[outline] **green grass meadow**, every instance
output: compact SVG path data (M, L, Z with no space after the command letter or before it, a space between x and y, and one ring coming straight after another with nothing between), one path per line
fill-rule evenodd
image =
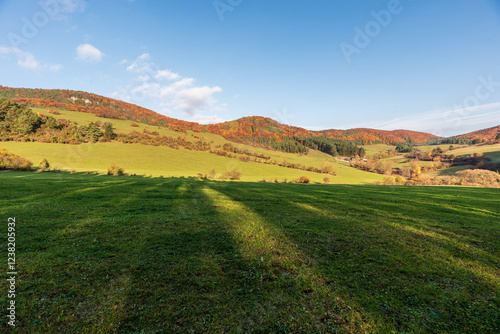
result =
M208 152L194 151L183 149L174 149L166 147L135 144L124 144L120 142L72 145L40 143L0 142L0 148L4 148L33 162L36 167L44 157L49 160L51 167L69 171L73 170L78 172L91 171L101 173L106 173L108 168L113 163L125 169L125 173L157 177L162 176L188 177L195 176L199 173L206 174L215 169L218 175L226 171L236 169L242 172L241 181L248 181L273 180L277 178L279 182L290 181L304 175L309 177L311 181L321 183L324 178L328 177L331 183L354 184L371 183L384 180L384 175L367 172L341 164L330 159L337 176L323 174L253 162L243 162L237 159L224 158ZM298 160L306 157L288 154L307 166L311 165L317 167L326 160L321 152L312 151L309 157L309 161ZM290 162L295 160L288 158Z
M457 156L461 156L470 155L476 153L484 153L488 157L494 162L500 162L500 144L495 144L491 145L468 146L466 146L450 151L449 154L453 154Z
M7 264L5 233L9 217L16 217L17 307L17 327L13 330L6 324L7 284L3 279L0 303L3 313L0 332L29 333L498 333L500 328L500 190L483 188L353 185L312 185L213 181L185 178L112 177L81 174L1 172L0 177L0 217L3 242L1 263Z

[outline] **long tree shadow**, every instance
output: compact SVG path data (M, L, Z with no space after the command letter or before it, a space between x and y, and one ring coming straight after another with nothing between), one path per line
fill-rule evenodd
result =
M358 325L362 326L363 319L332 293L325 299L312 294L313 288L327 290L325 283L318 278L318 282L313 282L297 267L285 263L271 265L266 254L244 246L235 230L246 227L248 216L237 207L231 209L231 203L224 203L213 197L209 182L183 181L176 189L178 199L170 202L159 200L175 219L153 219L142 220L142 226L149 229L148 236L142 236L141 246L137 248L136 266L132 269L127 295L122 305L118 332L123 333L144 331L148 333L159 332L253 332L257 333L298 332L321 332L353 330ZM161 197L162 189L156 189L154 196ZM273 242L272 236L264 237L263 242ZM276 243L275 253L284 252ZM128 203L127 206L140 207L140 203ZM237 215L243 215L240 222Z
M168 333L207 332L384 332L392 330L412 332L452 331L457 332L489 332L498 327L498 286L491 275L498 274L498 249L495 234L497 192L457 192L468 199L456 202L464 207L437 214L442 202L436 197L426 202L426 189L413 189L411 201L401 190L387 191L385 187L355 186L314 186L211 182L186 179L100 178L75 178L64 191L41 182L54 194L52 201L41 198L38 190L26 192L24 198L19 195L29 187L19 189L13 208L25 207L23 215L31 220L20 238L22 263L19 288L23 295L19 317L24 320L20 332L64 332ZM464 216L472 221L464 231L452 222ZM481 221L488 226L488 234L478 231ZM399 196L403 196L407 202L398 208ZM472 210L480 203L479 194L483 199L481 210ZM476 266L486 270L478 273Z
M500 291L498 281L498 228L495 208L498 192L477 190L478 194L482 194L482 205L487 207L483 213L451 208L443 215L444 202L434 199L424 201L426 189L413 189L415 207L398 207L399 196L404 196L404 189L388 192L382 187L364 186L302 187L298 185L267 185L247 184L219 189L223 194L259 215L266 225L278 229L310 259L318 271L328 280L337 283L330 286L334 292L360 308L360 312L368 312L381 328L403 331L437 331L493 332L500 324L496 299ZM449 240L450 233L463 234L460 229L449 227L447 223L463 219L463 215L473 220L468 227L482 224L492 231L493 235L476 231L476 238L482 238L482 247L469 245L470 240L460 240L461 244ZM324 191L317 201L310 201L314 190ZM414 231L427 230L432 237ZM449 229L449 234L440 233L441 229ZM472 196L463 191L464 197Z
M158 188L153 192L145 193L137 202L128 202L127 207L141 210L141 202L148 203L147 208L152 205L151 201L157 201L163 213L150 217L144 217L139 213L134 216L141 221L141 228L149 229L147 234L140 234L140 246L135 250L137 258L131 272L130 283L119 321L118 332L123 333L144 331L148 333L159 332L187 332L193 329L197 332L205 331L216 317L231 318L229 304L238 304L233 301L234 296L244 295L244 291L235 286L231 277L237 276L239 271L247 271L230 238L218 221L216 211L203 198L197 189L197 181L183 180L166 183L164 189Z

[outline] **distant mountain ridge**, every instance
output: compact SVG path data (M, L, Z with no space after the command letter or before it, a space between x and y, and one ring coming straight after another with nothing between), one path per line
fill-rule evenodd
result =
M406 130L395 130L391 131L363 128L344 130L334 130L312 131L298 127L282 124L270 118L258 116L245 117L235 120L215 124L203 125L193 122L189 122L165 116L148 109L122 101L90 93L70 90L15 88L0 86L0 97L8 98L20 103L25 103L34 107L44 107L63 108L69 110L90 113L106 118L131 120L142 123L167 127L178 131L189 130L200 132L208 132L221 135L227 139L237 142L252 142L266 144L273 142L281 142L293 137L318 137L323 136L329 138L349 141L358 145L379 143L392 144L403 142L410 139L417 143L422 143L439 137L428 133Z

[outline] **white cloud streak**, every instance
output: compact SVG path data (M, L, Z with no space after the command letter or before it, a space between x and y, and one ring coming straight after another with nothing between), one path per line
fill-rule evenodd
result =
M41 64L32 53L23 51L19 48L11 47L0 46L0 53L7 56L11 55L16 57L18 65L22 68L29 70L37 71L45 69L55 72L59 71L63 66L59 64L50 65L52 64Z
M159 80L166 80L170 81L179 79L180 77L179 75L168 70L159 70L156 75L155 78Z
M371 122L357 125L357 127L368 127L387 130L404 129L426 132L445 137L463 134L481 129L500 125L500 102L496 102L468 108L460 108L440 109L404 117L396 118L389 121L381 122Z
M77 46L76 50L77 54L77 59L86 62L92 63L101 61L101 60L104 55L101 51L94 46L90 44L82 44L78 46Z

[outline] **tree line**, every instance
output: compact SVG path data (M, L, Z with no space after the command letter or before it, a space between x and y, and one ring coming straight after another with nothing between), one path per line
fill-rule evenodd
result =
M309 136L305 137L295 137L281 142L273 143L269 146L279 150L292 153L308 153L309 149L317 150L335 157L336 156L363 156L366 154L365 149L347 141L329 138L321 136Z

